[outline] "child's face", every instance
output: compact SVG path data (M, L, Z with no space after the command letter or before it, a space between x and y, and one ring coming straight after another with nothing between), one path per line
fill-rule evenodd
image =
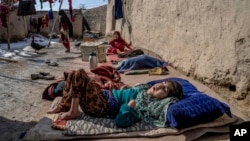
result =
M147 94L148 94L156 98L162 99L168 97L169 94L170 84L169 82L160 82L162 83L157 83L149 89L147 90Z
M116 33L114 33L113 36L115 39L118 39L118 34Z

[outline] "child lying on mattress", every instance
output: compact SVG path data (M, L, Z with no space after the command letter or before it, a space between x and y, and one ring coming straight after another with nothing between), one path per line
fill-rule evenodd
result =
M146 123L152 124L159 127L166 127L166 116L165 114L167 110L169 105L177 101L183 97L183 91L182 87L178 82L169 80L156 84L152 86L147 84L142 84L126 89L114 90L110 91L106 90L101 90L101 88L96 86L94 82L90 79L84 69L80 69L75 71L70 72L66 80L63 92L63 96L61 101L57 107L48 110L48 114L60 113L59 116L59 120L67 120L79 118L80 114L78 109L79 104L84 113L94 117L114 118L116 123L117 127L128 127L141 120Z

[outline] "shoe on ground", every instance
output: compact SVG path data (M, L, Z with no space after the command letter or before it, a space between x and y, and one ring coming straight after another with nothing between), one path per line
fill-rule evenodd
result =
M169 72L167 68L165 66L164 68L160 67L155 67L157 68L154 68L148 71L148 74L151 75L164 75L169 74Z
M44 79L47 80L54 80L55 78L55 76L53 76L49 74L49 75L44 76Z
M39 77L38 74L31 74L31 78L32 80L36 80L40 78Z
M58 66L58 63L54 62L50 62L49 64L48 62L48 66Z
M40 72L38 73L44 76L51 74L48 72Z
M70 49L68 49L64 52L66 53L70 53Z

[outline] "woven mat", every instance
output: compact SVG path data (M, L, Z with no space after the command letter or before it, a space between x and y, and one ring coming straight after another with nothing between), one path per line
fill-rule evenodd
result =
M25 141L34 140L38 139L41 140L66 140L89 139L114 140L114 141L129 140L143 141L147 140L152 139L153 136L156 141L156 139L161 141L170 140L184 140L189 141L194 140L209 132L218 133L229 133L229 125L234 124L239 124L241 121L237 117L233 116L233 118L229 118L228 116L224 115L214 121L207 123L198 125L180 130L169 128L158 128L148 125L143 125L140 123L138 123L132 127L122 129L116 128L114 124L109 124L113 121L109 119L95 118L82 114L81 119L75 120L69 120L66 127L65 131L55 130L51 128L52 121L58 114L48 114L38 122L38 124L29 131L24 138ZM52 107L57 105L62 98L58 97L52 103Z

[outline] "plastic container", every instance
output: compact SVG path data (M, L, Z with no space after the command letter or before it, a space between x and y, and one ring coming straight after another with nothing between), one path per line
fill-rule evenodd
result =
M89 62L90 70L91 70L97 67L97 58L96 53L92 52L89 57Z

